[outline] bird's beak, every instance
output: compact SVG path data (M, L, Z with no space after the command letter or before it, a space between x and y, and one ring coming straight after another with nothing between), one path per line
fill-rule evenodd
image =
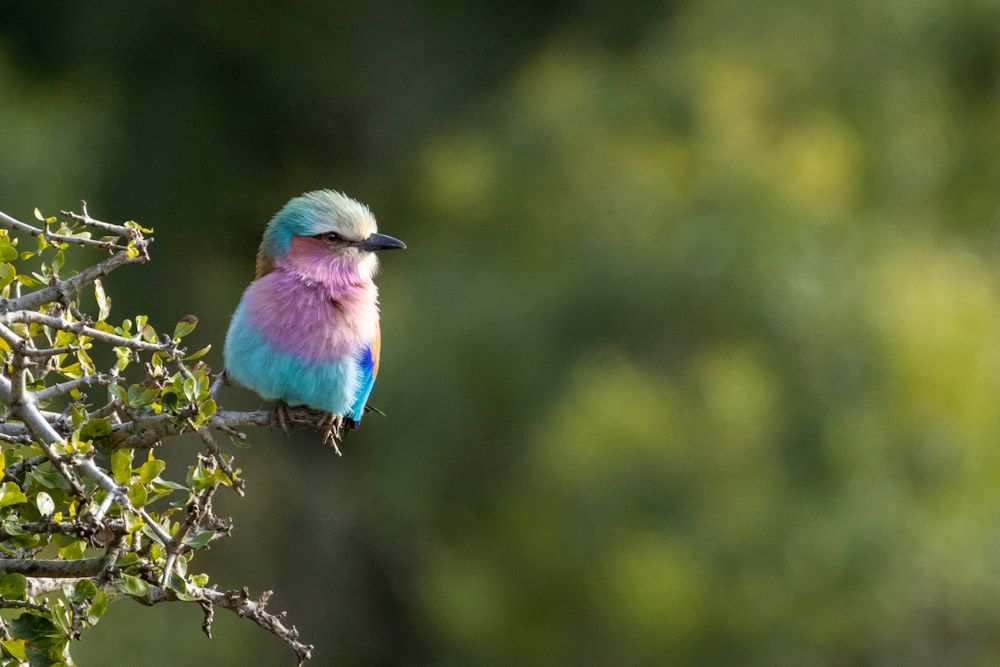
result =
M368 239L354 244L357 249L371 252L390 249L405 249L406 245L401 241L393 237L384 234L374 233Z

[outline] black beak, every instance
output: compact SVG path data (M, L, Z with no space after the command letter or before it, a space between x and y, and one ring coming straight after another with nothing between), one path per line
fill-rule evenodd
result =
M392 249L405 249L406 245L401 241L393 237L384 234L374 233L368 239L354 244L358 249L371 252Z

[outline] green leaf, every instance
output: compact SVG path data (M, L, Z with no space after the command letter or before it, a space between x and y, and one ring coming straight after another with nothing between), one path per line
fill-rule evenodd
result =
M184 541L184 545L194 549L198 549L203 547L209 543L216 535L214 531L209 530L207 531L202 531L195 536Z
M5 287L12 282L16 275L16 270L12 264L4 262L5 263L0 264L0 288Z
M57 489L65 491L70 488L67 480L55 469L34 468L28 473L27 478L45 488L54 490Z
M35 547L42 541L42 537L37 534L29 533L25 535L17 537L11 537L10 539L0 543L0 549L9 554L15 555L19 549L26 549Z
M3 532L12 537L22 537L31 534L30 531L23 529L20 524L11 517L9 517L3 522L2 526Z
M81 377L83 374L80 364L75 362L69 366L63 367L59 369L59 372L67 378L74 379Z
M137 483L130 486L128 490L128 497L131 504L135 507L142 507L147 503L148 493L145 487L141 483Z
M119 371L124 370L132 360L132 353L127 347L121 346L113 347L117 360L116 366Z
M0 239L0 261L6 262L18 259L19 254L15 246L11 243L9 239Z
M80 602L95 597L99 590L92 580L88 579L82 579L76 583L71 594L71 598L73 601Z
M51 601L49 617L53 620L63 636L68 636L72 629L72 611L64 599L55 598Z
M161 396L161 403L165 409L171 412L176 412L179 408L179 396L172 388L168 388Z
M202 357L210 351L212 346L209 344L197 351L183 358L185 361L189 361L198 359Z
M46 616L29 612L22 614L11 622L12 633L15 638L24 640L32 644L51 644L51 639L55 637L61 637L62 633L56 625Z
M91 624L95 624L107 611L109 602L107 594L103 591L99 592L93 596L93 602L88 612L88 620Z
M111 465L113 477L118 484L125 485L131 480L131 467L130 450L119 449L113 451L111 455Z
M125 524L126 532L130 534L134 533L135 531L145 527L145 523L141 517L131 512L123 512L123 519Z
M24 600L27 584L27 577L18 573L4 573L0 579L0 598L7 600Z
M215 481L215 475L208 471L200 462L189 468L188 481L194 491L200 491L212 486Z
M109 392L121 403L126 406L128 406L128 397L126 392L120 385L112 384L108 386Z
M197 379L193 376L185 379L183 383L183 391L184 395L189 401L193 402L197 401L199 396Z
M141 526L142 533L157 545L163 545L164 543L163 539L147 524L143 523ZM171 522L167 521L165 522L160 522L161 528L168 528ZM166 527L161 524L167 523ZM154 546L154 552L157 547Z
M110 436L113 426L109 418L93 418L86 423L81 430L80 434L80 438L85 440Z
M57 252L50 265L54 276L58 276L59 271L63 266L65 262L65 258L64 254L61 249L59 252Z
M6 653L9 653L10 656L22 663L26 660L25 644L24 640L16 639L12 639L10 640L0 640L0 644Z
M81 370L87 374L95 373L96 368L88 353L81 349L76 353Z
M217 407L216 402L212 399L208 399L199 406L199 414L195 421L195 426L200 426L217 412Z
M151 487L154 492L160 494L165 494L174 491L185 491L189 490L188 487L176 482L159 478L156 478L151 483Z
M133 575L123 574L121 580L117 583L118 590L127 595L141 597L148 594L150 587L147 582Z
M0 506L8 506L27 502L27 498L15 482L5 482L0 487Z
M79 428L87 422L88 414L86 407L82 405L73 405L71 409L71 417L74 428Z
M31 276L26 274L19 274L16 279L23 285L27 287L40 287L46 284L44 278L41 280L37 280Z
M58 554L60 557L66 560L78 560L84 558L85 542L81 540L75 540L68 545L59 549Z
M140 559L138 554L134 552L129 552L122 555L115 564L115 567L120 568L124 568L128 566L138 562Z
M194 331L198 322L198 318L192 315L185 315L176 325L173 334L173 339L178 340Z
M142 407L151 404L158 396L158 392L138 384L133 384L127 389L128 404L133 407Z
M166 467L165 461L154 459L149 460L140 467L138 471L139 480L143 483L148 483L152 481L160 475Z
M77 541L77 539L71 535L67 535L56 533L51 536L51 542L56 545L60 547L65 547L70 545Z
M142 335L143 340L150 343L158 343L159 340L154 328L150 325L146 325L141 329Z

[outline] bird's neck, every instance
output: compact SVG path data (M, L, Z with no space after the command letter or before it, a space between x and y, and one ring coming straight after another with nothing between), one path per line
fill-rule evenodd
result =
M334 297L346 296L358 292L368 292L374 289L373 277L378 267L376 256L370 253L354 254L331 254L330 250L320 241L307 237L293 237L288 255L274 259L274 269L293 275L304 282L325 289Z

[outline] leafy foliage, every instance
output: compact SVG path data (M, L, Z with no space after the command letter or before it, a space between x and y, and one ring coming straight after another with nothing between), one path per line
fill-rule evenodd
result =
M0 596L3 607L22 612L8 621L0 620L1 665L70 665L70 642L98 622L115 599L125 597L148 604L168 600L199 602L208 610L220 594L205 589L210 577L188 569L195 554L229 532L231 522L212 513L212 498L223 486L242 495L243 482L231 456L218 450L208 426L233 433L218 416L208 368L200 361L208 346L189 354L180 343L198 324L194 316L180 320L169 335L158 333L146 315L112 322L111 301L100 278L120 266L146 261L150 230L132 222L114 226L91 218L84 207L82 214L65 213L62 219L37 214L38 228L0 214L8 229L0 229L0 361L0 397L7 409L0 423L0 465L4 472L0 492ZM168 473L167 463L156 454L164 436L196 431L207 446L177 479ZM103 261L77 272L67 269L67 258L88 245L110 254ZM301 660L308 657L308 647L294 647Z

